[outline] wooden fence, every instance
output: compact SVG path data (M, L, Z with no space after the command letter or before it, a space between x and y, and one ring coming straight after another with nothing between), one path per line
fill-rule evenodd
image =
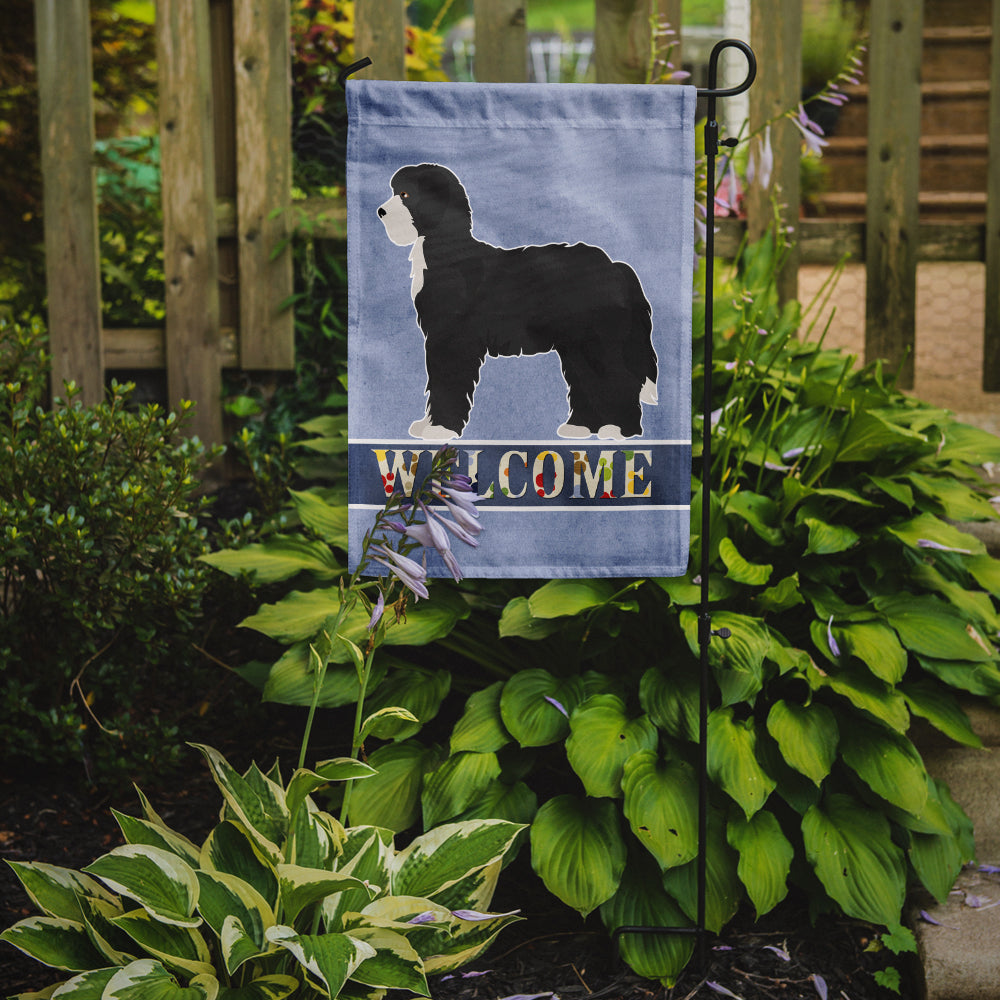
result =
M54 386L73 378L88 402L101 398L107 369L166 369L169 401L187 398L198 402L196 432L205 441L222 441L221 369L280 371L293 366L293 316L281 306L292 292L291 253L278 251L292 233L290 111L289 0L157 0L157 25L166 284L165 329L111 330L101 328L96 196L92 164L93 122L87 0L36 0L50 329ZM867 214L863 222L785 218L797 231L797 244L781 278L783 295L794 296L799 263L836 262L846 253L867 265L866 355L897 363L911 350L903 384L912 384L917 261L985 261L987 270L984 389L1000 390L1000 145L1000 0L993 0L987 215L985 224L919 222L918 185L922 0L870 0ZM753 0L751 33L760 71L750 94L751 128L799 102L802 0ZM682 0L595 0L594 60L598 82L640 82L644 79L650 10L679 26ZM526 75L525 5L531 0L475 0L477 80L517 82ZM774 130L776 168L768 189L748 192L747 221L725 220L716 244L719 255L732 254L746 226L756 236L772 218L771 198L796 207L799 202L799 136L792 126ZM356 0L356 51L374 59L365 75L398 80L404 76L405 0ZM297 216L310 218L313 236L343 239L344 203L314 200L298 206Z

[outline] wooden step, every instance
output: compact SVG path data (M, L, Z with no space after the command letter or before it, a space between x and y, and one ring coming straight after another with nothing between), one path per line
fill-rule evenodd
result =
M919 192L919 209L921 220L942 220L981 223L985 217L986 193L974 192ZM865 220L867 200L865 193L861 191L849 192L829 192L815 198L825 217L860 220Z
M925 28L923 35L923 51L921 67L921 79L926 83L967 80L988 80L990 76L990 50L992 31L989 25L977 25L968 27L944 26Z

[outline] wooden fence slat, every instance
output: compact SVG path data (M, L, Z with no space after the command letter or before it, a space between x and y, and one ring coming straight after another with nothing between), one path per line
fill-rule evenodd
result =
M48 307L49 347L52 357L51 380L53 395L63 395L63 381L75 381L80 388L80 400L87 405L98 403L104 394L101 322L100 275L94 158L91 39L88 0L35 0L38 83L40 107L41 155L44 184L44 220Z
M893 371L900 369L899 387L912 389L915 369L916 269L918 247L921 74L923 3L910 0L871 0L870 25L866 238L866 309L865 360L885 359Z
M524 82L527 78L525 0L475 0L474 7L475 33L475 57L474 70L476 82Z
M990 85L986 233L985 257L986 263L985 318L983 360L983 390L990 392L1000 391L1000 0L993 0L992 15L992 37L990 55L991 78Z
M240 296L239 329L240 366L246 369L292 369L295 365L293 312L282 305L294 291L289 216L292 168L291 138L290 9L287 0L246 0L233 5L233 25L236 102L237 198ZM275 256L275 249L284 243L284 248Z
M761 71L749 91L750 129L753 133L770 120L797 106L801 97L801 61L802 5L800 0L756 0L751 7L751 42ZM773 202L780 204L781 225L793 228L793 244L777 277L778 297L784 302L797 297L800 251L798 242L801 135L791 122L780 120L774 123L771 130L774 166L768 187L764 190L757 179L750 188L746 200L750 239L760 239L774 220ZM730 123L729 132L734 134L740 123Z
M363 0L355 5L355 54L358 59L366 56L372 59L373 65L358 72L357 76L386 80L402 80L406 79L405 60L405 29L406 25L405 0Z
M209 18L207 0L161 0L157 5L156 35L159 84L162 191L164 226L164 265L166 280L166 349L168 395L171 405L184 398L198 402L191 430L205 442L220 443L223 438L220 382L218 256L215 216L215 188Z

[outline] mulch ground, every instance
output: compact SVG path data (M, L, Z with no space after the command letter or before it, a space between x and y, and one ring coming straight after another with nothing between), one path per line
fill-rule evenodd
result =
M585 922L548 895L523 856L503 873L494 906L499 911L520 908L525 920L503 931L490 950L468 968L448 978L431 977L434 1000L497 1000L508 997L574 1000L686 1000L734 996L749 1000L829 997L833 1000L886 1000L893 995L875 984L873 973L893 964L904 974L900 994L913 997L919 993L904 963L885 952L866 950L873 940L872 928L854 921L826 918L811 927L803 901L788 901L756 925L750 914L740 914L719 938L705 940L706 968L689 968L672 990L636 976L616 956L595 915ZM78 869L123 841L109 809L140 814L135 795L124 791L111 796L89 789L70 776L8 775L0 779L0 859L36 860ZM217 815L220 799L199 755L192 753L192 766L148 793L154 806L168 824L197 840L207 833ZM48 970L8 945L0 943L0 996L40 988L66 977ZM8 926L34 912L8 866L0 865L0 927ZM219 744L237 764L240 760L239 746Z

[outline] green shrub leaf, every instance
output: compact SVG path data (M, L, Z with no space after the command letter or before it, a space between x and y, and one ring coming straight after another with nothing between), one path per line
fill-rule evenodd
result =
M295 510L304 525L321 538L324 542L346 551L348 546L348 508L346 502L330 503L320 494L314 490L300 491L288 489Z
M269 584L289 579L300 573L308 573L320 580L329 580L343 572L327 544L294 536L274 535L261 543L252 543L237 549L228 549L205 554L200 559L231 576L248 575L255 584Z

